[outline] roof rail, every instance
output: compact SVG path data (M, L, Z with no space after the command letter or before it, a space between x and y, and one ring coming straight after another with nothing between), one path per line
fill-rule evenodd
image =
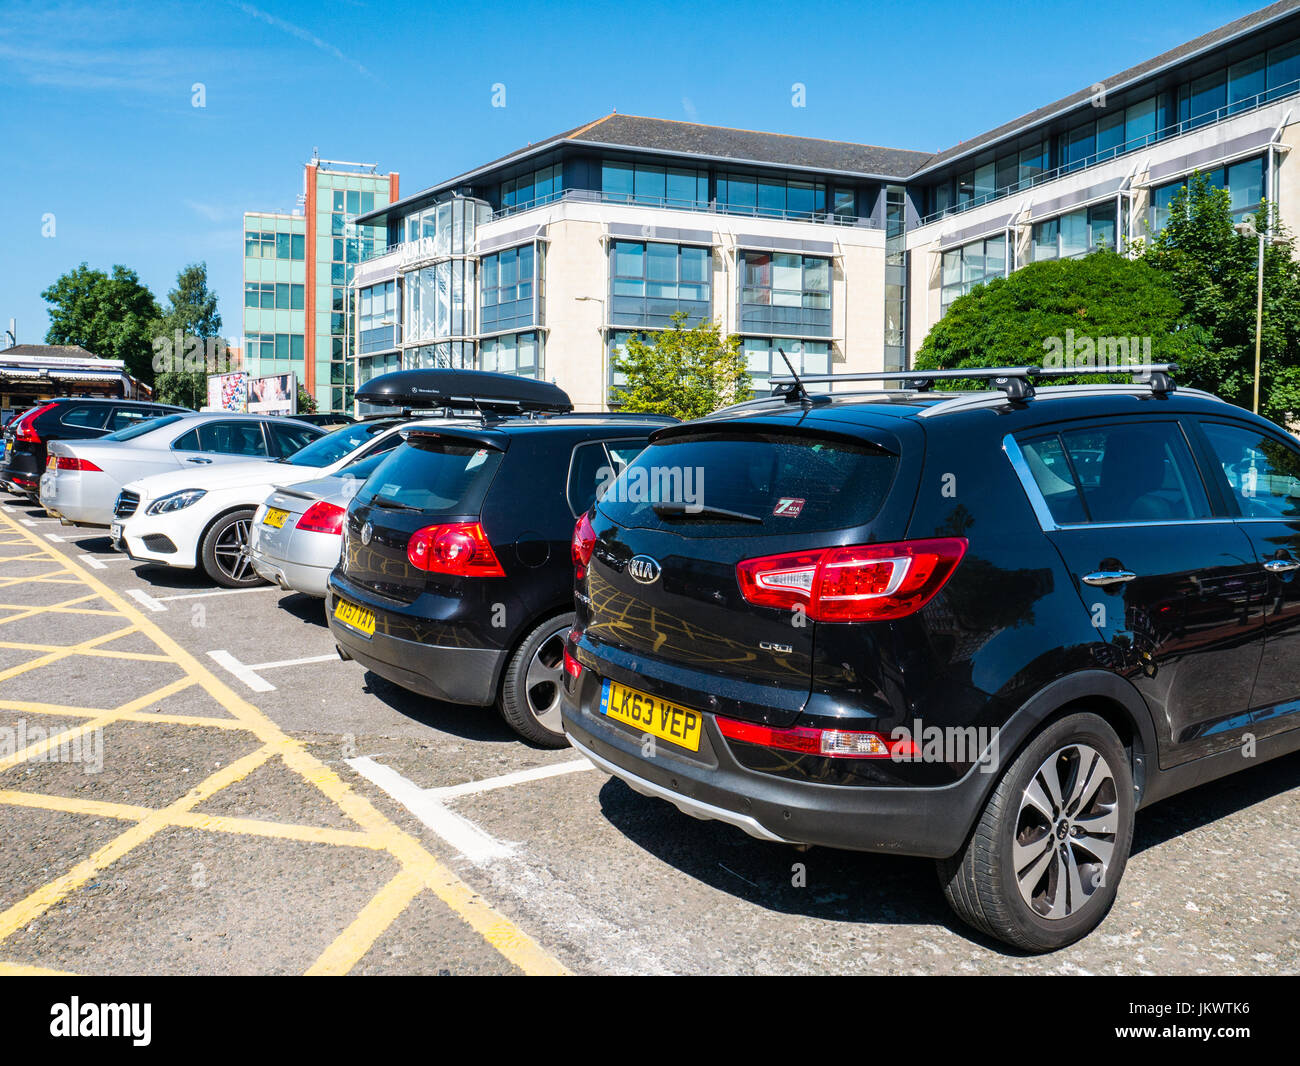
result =
M1092 374L1111 376L1133 376L1145 380L1153 394L1164 395L1176 390L1172 375L1179 369L1176 363L1138 365L1120 368L1097 368L1083 367L1047 368L1036 366L893 371L843 374L806 375L801 378L773 377L769 380L774 385L876 381L905 381L914 392L930 391L937 380L985 379L1014 402L1025 402L1036 394L1032 379L1065 377Z

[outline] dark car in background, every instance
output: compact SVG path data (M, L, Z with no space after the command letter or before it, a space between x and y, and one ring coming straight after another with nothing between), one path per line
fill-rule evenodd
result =
M921 372L908 372L919 387L857 396L811 396L796 382L785 398L754 402L658 431L621 480L658 467L699 470L704 494L693 514L666 501L626 500L618 481L580 521L574 538L578 612L566 649L562 722L574 746L634 789L767 840L935 858L947 900L966 922L1025 951L1055 950L1092 931L1111 908L1128 858L1137 808L1300 747L1300 446L1278 426L1196 390L1174 390L1168 366L1141 383L1034 388L1038 370L993 370L997 391L937 394Z
M573 622L571 539L574 520L590 506L600 488L643 448L651 432L675 421L654 416L572 415L567 395L548 383L472 371L422 371L422 406L474 406L485 414L478 425L412 426L405 439L373 472L348 506L340 564L328 580L327 617L341 653L400 686L439 700L481 706L496 704L507 723L524 738L547 747L565 745L558 714L564 638ZM375 402L372 389L381 378L357 391L360 402Z
M147 420L173 413L188 413L187 409L171 405L132 400L72 397L56 399L39 404L11 420L3 429L4 453L0 463L0 483L14 492L31 496L36 494L48 460L47 446L50 441L96 439Z

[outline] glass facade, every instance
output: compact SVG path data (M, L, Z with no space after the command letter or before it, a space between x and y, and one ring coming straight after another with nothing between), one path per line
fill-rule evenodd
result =
M827 211L827 186L820 182L779 177L749 175L731 172L719 176L717 199L720 208L728 211L772 217L791 217L799 219L811 219L815 214L824 216Z
M831 261L826 258L806 256L795 253L745 250L739 253L741 286L740 293L740 331L745 334L823 337L831 336Z
M1005 234L1000 234L942 252L941 272L941 313L945 313L952 302L969 292L974 286L1005 275L1008 271L1007 248L1007 238Z
M364 355L396 347L398 320L397 280L389 280L360 289L358 299L359 353Z
M903 186L887 186L885 192L886 224L886 267L884 313L885 322L884 341L884 370L904 369L907 362L906 336L908 280L906 242L906 196Z
M655 242L640 242L617 240L610 243L609 260L610 286L609 322L614 325L650 328L666 328L672 326L672 315L683 311L688 317L687 326L696 325L712 317L711 292L712 257L710 248Z
M562 167L557 163L502 181L500 189L500 208L507 213L548 203L560 197L563 192L563 178Z
M1072 171L1099 163L1158 141L1208 125L1300 91L1300 41L1290 41L1260 51L1158 92L1149 87L1133 89L1100 107L1086 108L1070 126L1049 133L1035 132L925 189L922 199L927 221L1012 193Z

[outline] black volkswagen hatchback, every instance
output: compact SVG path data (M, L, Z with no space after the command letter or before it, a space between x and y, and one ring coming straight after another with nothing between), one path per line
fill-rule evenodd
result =
M556 748L566 744L558 716L564 638L573 624L571 537L575 518L587 510L599 492L645 445L650 433L676 420L651 416L574 415L567 396L552 384L474 371L411 371L383 376L359 390L357 399L483 411L479 423L412 427L403 443L376 468L348 507L340 562L329 581L327 616L341 654L404 687L439 700L472 705L496 704L508 724L529 741Z
M744 405L661 431L576 528L577 619L567 646L563 723L575 747L635 789L699 817L724 820L761 839L935 858L948 902L968 923L1023 950L1050 951L1083 936L1102 921L1117 893L1132 841L1137 808L1300 747L1300 447L1279 427L1196 390L1174 391L1167 366L1136 385L1035 387L1038 370L994 371L996 391L934 394L926 381L875 395L812 397L796 384L787 397ZM703 486L695 507L621 491L634 478L662 481L666 470Z

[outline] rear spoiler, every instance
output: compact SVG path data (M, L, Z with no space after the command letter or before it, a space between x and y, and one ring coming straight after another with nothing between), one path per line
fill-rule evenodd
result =
M769 417L759 416L740 417L733 419L710 416L697 420L664 427L653 432L648 438L650 445L682 438L712 435L745 436L756 436L764 434L825 439L871 448L890 455L900 455L901 445L895 433L878 426L862 425L850 430L846 424L801 418L795 421L776 413Z
M418 426L398 431L404 440L418 447L424 444L432 444L442 440L470 443L505 453L509 445L509 436L491 428L470 426L454 426L444 427Z

